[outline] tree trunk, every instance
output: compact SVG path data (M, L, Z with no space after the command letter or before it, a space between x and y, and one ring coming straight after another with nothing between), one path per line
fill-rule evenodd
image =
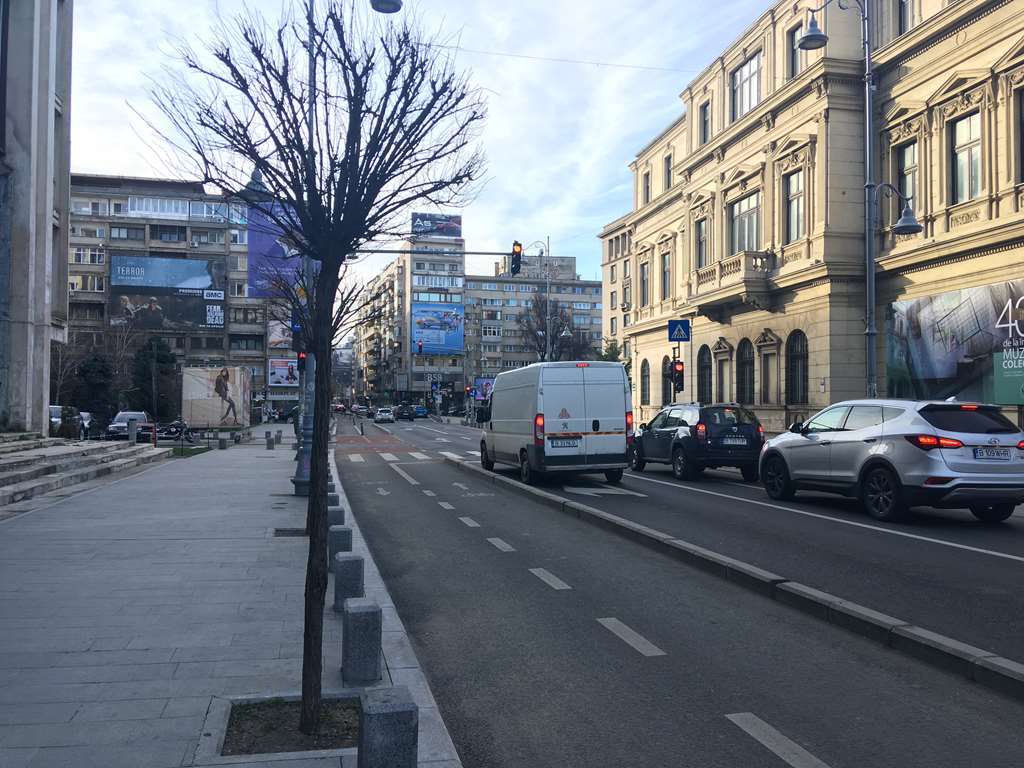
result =
M310 478L307 513L307 523L309 530L309 547L305 588L305 614L300 731L310 735L318 730L320 722L322 690L323 617L328 575L327 550L327 504L328 450L330 419L330 400L332 299L338 290L336 277L329 285L318 285L318 294L327 297L323 302L316 300L312 346L316 358L313 436L310 463Z

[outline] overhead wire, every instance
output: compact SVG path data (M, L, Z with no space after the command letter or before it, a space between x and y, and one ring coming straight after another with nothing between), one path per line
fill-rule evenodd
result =
M694 74L698 71L678 68L608 62L604 61L586 60L561 57L552 57L488 50L473 49L458 45L451 45L432 43L432 47L474 54L557 63L562 63L635 70Z

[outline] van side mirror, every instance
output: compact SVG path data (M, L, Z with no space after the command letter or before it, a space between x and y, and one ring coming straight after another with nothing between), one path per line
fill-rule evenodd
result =
M792 433L799 434L803 434L804 430L804 425L802 421L795 421L790 425L789 430Z
M490 408L486 407L482 407L477 409L476 414L476 424L482 424L490 421L491 413Z

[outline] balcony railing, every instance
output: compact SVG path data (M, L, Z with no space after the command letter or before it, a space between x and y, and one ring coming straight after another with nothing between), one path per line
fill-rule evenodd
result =
M701 308L737 302L748 302L758 305L762 304L770 287L770 276L775 268L774 254L770 252L754 251L743 251L691 272L689 294L691 301Z

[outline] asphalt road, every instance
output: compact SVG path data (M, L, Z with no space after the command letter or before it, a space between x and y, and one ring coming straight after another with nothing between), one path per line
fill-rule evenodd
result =
M696 570L440 462L442 453L474 460L476 430L419 422L414 426L398 425L391 436L367 425L365 437L340 435L337 456L342 483L413 641L465 766L815 766L1018 766L1024 763L1024 706ZM665 502L649 491L650 481L630 480L623 486L646 496L580 496L589 503L609 501L620 516L643 505L661 507L679 490L665 485ZM793 515L804 527L817 521L820 541L851 534L847 527ZM749 502L713 503L722 517Z

